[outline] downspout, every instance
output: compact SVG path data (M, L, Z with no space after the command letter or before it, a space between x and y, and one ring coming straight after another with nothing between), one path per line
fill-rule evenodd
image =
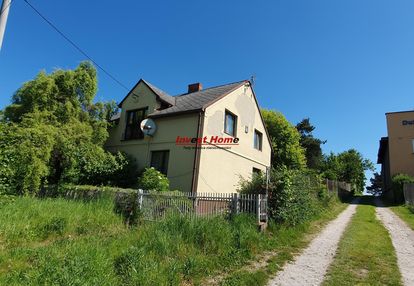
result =
M200 159L201 151L201 147L197 139L195 150L194 160L193 167L193 173L191 190L192 194L196 194L197 192L198 179L199 173ZM199 114L197 130L196 138L201 138L203 133L204 117L204 113L202 110Z

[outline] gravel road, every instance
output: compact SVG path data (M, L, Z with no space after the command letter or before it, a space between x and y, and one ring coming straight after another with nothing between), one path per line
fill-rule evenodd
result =
M279 272L277 276L268 283L269 286L284 285L294 286L319 285L323 282L325 274L335 255L341 236L356 210L357 204L351 204L334 220L329 223L325 228L310 244L295 260L285 265L284 269Z
M403 279L404 285L414 285L414 231L403 221L395 214L389 209L380 206L376 208L376 212L377 216L382 222L390 234L392 241L392 243L395 249L399 268Z

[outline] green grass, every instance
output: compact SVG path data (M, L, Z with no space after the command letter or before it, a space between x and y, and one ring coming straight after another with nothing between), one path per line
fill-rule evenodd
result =
M328 271L324 285L401 285L401 277L398 269L396 256L388 232L375 216L375 207L371 205L367 204L358 206L356 213L347 227L339 244L338 250L334 260Z
M410 228L414 230L414 214L413 212L414 210L412 206L408 207L410 206L400 205L402 206L397 206L391 207L391 210L399 217L404 221L405 221Z
M221 284L226 286L237 285L266 285L269 278L275 275L283 266L286 262L292 260L295 254L308 245L311 239L310 238L321 230L329 221L333 219L341 212L345 209L346 205L344 204L332 202L332 204L330 208L324 210L312 219L312 221L291 227L271 225L270 230L275 239L273 240L272 249L275 255L270 258L265 269L258 269L253 271L245 270L236 271L233 273L227 276Z
M271 248L273 238L270 234L258 232L253 218L242 215L230 220L220 217L206 219L192 220L180 217L171 217L159 223L146 223L133 228L125 227L120 217L112 212L113 204L106 200L86 203L61 199L49 199L43 200L18 196L13 202L0 204L0 285L154 285L177 285L184 283L197 284L205 277L228 267L238 267L265 249Z
M70 201L63 199L38 199L26 197L17 197L14 199L0 200L0 285L178 285L183 284L202 285L208 277L214 277L224 271L236 273L224 281L228 285L264 285L271 270L251 272L235 271L265 251L276 251L280 254L270 264L273 272L277 263L291 258L293 252L305 245L305 234L318 230L315 222L289 227L271 225L266 233L258 232L253 218L245 215L238 216L231 220L220 217L194 220L180 217L172 217L157 223L146 223L130 228L124 225L121 217L113 213L113 202L104 199L93 202ZM324 222L336 215L345 206L335 203L335 208L324 211L317 219Z

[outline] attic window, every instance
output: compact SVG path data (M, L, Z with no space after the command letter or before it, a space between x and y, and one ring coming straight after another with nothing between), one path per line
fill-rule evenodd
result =
M231 111L226 110L225 113L224 127L224 131L225 133L234 137L236 136L237 117L237 116L230 112Z
M262 133L255 129L254 134L254 148L260 151L262 150L262 140L263 136Z
M124 139L127 140L136 139L140 139L144 138L144 135L140 127L141 121L145 119L147 114L147 108L148 107L134 110L127 111L126 116L126 120L127 120L126 124L125 133Z

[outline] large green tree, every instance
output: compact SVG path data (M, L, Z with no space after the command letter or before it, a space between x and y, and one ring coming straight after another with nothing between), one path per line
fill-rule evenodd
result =
M361 153L353 149L351 149L338 154L331 153L325 156L322 169L325 177L329 179L342 181L350 183L353 187L353 192L361 194L364 190L366 177L365 175L365 171L370 170L374 170L373 163L369 160L364 158Z
M306 159L308 168L319 170L321 166L323 159L323 155L321 145L326 143L326 141L321 140L313 136L313 132L315 128L310 122L310 118L305 118L300 122L296 125L296 129L300 132L300 144L305 150Z
M370 182L371 184L366 188L368 192L374 195L381 194L382 194L384 186L383 179L383 177L377 172L376 171L371 179L370 177Z
M12 102L2 113L0 125L0 174L0 191L11 190L15 193L36 194L43 184L51 183L55 184L63 182L82 184L93 184L108 183L107 178L124 167L127 163L125 156L119 153L112 154L104 150L103 146L108 136L107 129L108 125L107 120L116 110L116 106L113 102L107 103L92 103L97 91L97 75L94 66L88 62L82 62L75 70L57 70L49 74L41 71L34 79L23 84L12 97Z
M305 151L300 143L300 135L297 129L284 117L282 113L272 110L262 109L261 112L269 134L272 145L272 166L278 169L282 167L286 167L290 169L303 169L306 165Z

